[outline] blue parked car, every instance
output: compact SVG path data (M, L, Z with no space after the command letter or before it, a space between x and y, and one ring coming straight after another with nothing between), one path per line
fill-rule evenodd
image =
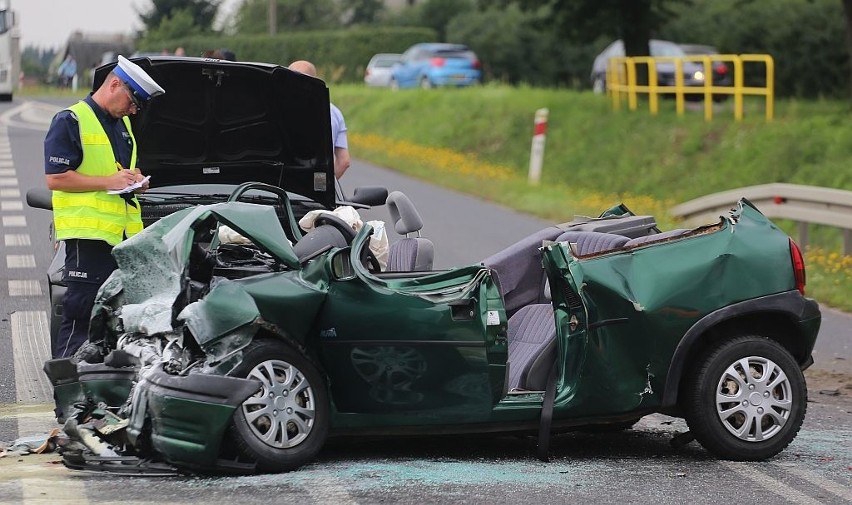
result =
M403 53L402 62L393 67L390 85L392 89L409 88L419 86L426 89L438 86L466 86L479 84L481 80L480 62L476 54L465 45L442 43L420 43L412 46Z

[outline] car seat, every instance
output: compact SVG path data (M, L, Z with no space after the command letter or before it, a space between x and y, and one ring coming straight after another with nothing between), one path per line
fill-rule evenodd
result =
M668 231L650 235L635 238L628 241L625 245L626 247L630 247L642 245L646 243L681 236L693 230L688 229L674 229Z
M403 192L395 191L390 193L386 201L395 231L404 237L389 246L387 266L386 271L398 272L409 271L428 271L432 269L434 260L434 246L431 241L419 235L423 225L422 219L410 199ZM417 237L409 237L408 234L416 232Z
M610 233L595 232L587 231L567 231L556 238L556 242L567 242L576 244L577 253L582 256L595 253L617 248L624 246L630 239L624 236Z
M509 391L520 390L542 391L546 388L547 377L556 358L556 329L552 304L527 304L510 317L508 321L508 345L509 377L507 386Z

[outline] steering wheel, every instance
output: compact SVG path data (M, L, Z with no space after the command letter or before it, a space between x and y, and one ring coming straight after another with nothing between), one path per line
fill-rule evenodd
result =
M335 215L327 213L323 213L316 217L314 222L314 226L317 227L324 225L330 225L339 231L343 236L347 244L351 244L357 234L354 229L339 217Z
M334 214L324 213L318 216L313 223L315 227L326 225L332 226L341 233L348 244L351 244L355 237L356 233L353 228L340 218ZM369 247L369 240L365 242L360 255L361 262L366 266L371 273L377 273L381 271L381 267L379 262Z

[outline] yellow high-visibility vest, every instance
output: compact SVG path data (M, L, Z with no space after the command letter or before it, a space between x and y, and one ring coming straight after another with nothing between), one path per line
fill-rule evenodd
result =
M113 246L142 230L141 207L134 196L135 208L118 195L112 195L104 191L69 192L53 191L52 198L56 238L60 240L72 238L99 239L105 241ZM114 153L107 134L94 112L88 104L82 101L68 108L76 115L78 120L83 151L83 159L76 171L81 174L93 176L109 176L118 169ZM135 167L137 154L136 144L129 119L126 115L123 120L133 144L129 169Z

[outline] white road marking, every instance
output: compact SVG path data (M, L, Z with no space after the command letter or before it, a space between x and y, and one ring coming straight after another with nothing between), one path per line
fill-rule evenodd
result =
M7 247L22 247L31 245L31 240L29 234L4 234L4 245Z
M782 468L802 479L807 481L816 486L835 495L848 503L852 503L852 491L848 485L843 485L814 473L795 466L782 465Z
M4 188L0 190L0 198L18 198L21 196L18 188Z
M34 255L30 254L26 254L24 255L7 255L6 260L7 268L11 269L16 268L36 268L36 263Z
M810 497L757 469L753 465L739 462L723 461L720 463L738 474L745 476L765 489L786 500L792 503L807 505L819 505L823 503L816 499Z
M8 288L9 296L41 296L42 294L40 282L37 280L8 280Z
M0 118L3 124L19 128L23 128L40 131L46 131L48 128L54 115L63 108L43 103L27 101L20 105L4 112ZM19 114L21 121L17 121L12 119Z
M0 202L0 211L19 211L23 210L23 203L18 200L4 200Z
M16 380L16 395L19 403L43 403L52 402L52 389L47 378L42 372L43 365L51 356L49 346L50 337L48 320L46 311L18 311L12 313L10 317L11 322L12 342Z
M18 185L18 181L16 177L0 177L0 186L16 186Z
M16 172L14 168L0 168L0 177L14 177L16 176ZM3 165L1 164L0 164L1 167Z
M25 216L2 216L2 223L4 227L27 227Z

